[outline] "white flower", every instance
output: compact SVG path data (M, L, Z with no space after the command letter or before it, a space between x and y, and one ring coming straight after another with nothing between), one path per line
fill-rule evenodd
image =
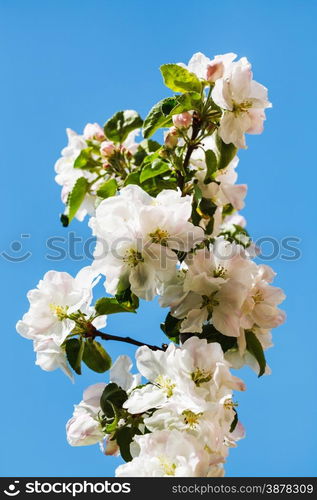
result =
M67 423L66 428L67 440L71 446L83 446L95 444L105 437L98 419L98 415L100 411L100 399L106 384L104 383L98 383L87 388L84 392L82 401L77 405L75 405L73 416Z
M193 55L188 64L187 69L191 72L195 73L198 78L212 82L215 82L217 79L222 77L227 67L231 65L232 61L237 57L235 53L229 53L222 55L218 55L212 60L199 51Z
M34 350L36 353L36 360L35 364L39 366L46 371L52 371L59 368L73 381L73 375L68 365L66 355L64 350L51 338L42 337L34 341Z
M217 105L224 109L224 113L220 123L219 134L223 141L228 144L232 143L238 148L246 148L244 133L258 134L262 132L265 116L264 109L272 106L268 100L266 88L252 79L251 65L245 57L231 64L225 71L223 77L216 81L212 94L212 98Z
M257 268L256 264L251 261L242 247L220 237L215 239L214 244L208 249L197 250L194 254L189 256L186 260L188 267L184 278L179 278L179 289L176 293L177 286L174 282L173 288L175 296L179 297L179 302L175 301L171 303L171 314L175 317L181 319L185 318L181 323L181 332L201 332L204 324L210 319L217 330L226 335L239 337L240 331L240 320L242 312L242 306L253 283ZM171 292L167 285L166 290L162 289L163 297L161 304L167 305L167 301L163 298L166 292L171 296Z
M218 343L208 344L206 340L193 337L185 342L180 348L176 348L174 344L170 344L166 351L153 351L145 346L138 349L136 356L138 371L152 383L132 391L124 406L132 414L142 413L151 408L160 408L169 403L176 403L181 411L188 410L197 413L208 409L207 401L215 401L232 389L244 390L245 386L241 380L231 375L228 364L224 359L221 347Z
M152 198L139 187L133 184L121 190L119 196L109 198L100 203L96 211L96 217L91 219L91 226L97 238L94 267L107 277L106 284L106 291L115 295L119 282L123 288L131 285L131 290L138 296L147 300L153 299L159 282L172 278L178 259L174 250L188 251L203 240L204 236L203 230L187 221L191 216L191 196L182 197L180 191L164 190L156 198Z
M207 477L209 470L209 456L208 452L200 448L196 439L189 435L175 431L159 431L141 436L134 436L139 449L139 455L130 462L120 466L116 470L116 477L202 477Z
M92 298L92 289L98 280L91 268L87 267L81 270L75 278L64 272L49 271L39 283L36 289L29 291L27 295L30 305L29 310L16 325L17 332L24 337L34 341L34 350L37 354L36 364L40 366L43 370L50 371L60 368L72 379L71 373L67 363L65 352L61 346L66 338L71 332L75 326L75 321L69 319L69 315L80 310L88 317L94 313L94 308L90 306ZM91 322L95 327L100 328L106 325L106 316L100 316Z
M86 140L94 140L101 141L105 139L105 136L103 128L97 123L87 123L85 127L83 133L83 138Z
M74 162L83 149L87 148L87 144L83 137L70 129L67 129L68 142L68 146L63 149L61 158L59 158L55 164L56 175L55 180L58 184L62 186L61 198L63 203L66 204L68 197L76 182L81 177L85 177L90 182L96 179L96 174L91 173L87 170L83 170L78 168L74 168ZM76 218L81 221L82 221L87 214L93 214L94 212L95 197L88 193L76 214Z
M240 210L244 208L244 199L247 193L247 184L236 184L237 174L235 170L238 164L239 158L235 157L226 168L221 171L215 178L213 182L207 184L203 183L206 175L206 169L200 170L196 173L196 177L198 180L198 185L204 198L211 200L217 207L216 212L214 215L214 222L212 236L216 236L219 234L223 221L222 211L225 206L229 204L236 210Z
M106 436L102 429L98 418L101 411L100 404L100 398L107 384L103 383L98 383L87 388L84 392L83 399L75 408L72 418L67 422L66 427L67 439L70 445L75 446L82 446L91 445L103 440L103 452L106 454L117 454L118 450L116 442L111 439L111 435ZM127 356L123 355L118 357L110 370L110 381L115 383L125 390L129 392L140 382L140 375L131 375L132 360Z
M58 345L62 344L67 336L75 326L75 322L67 317L80 309L84 313L92 312L89 308L92 297L92 287L96 284L95 275L89 266L81 270L75 278L65 272L51 271L47 272L38 284L36 289L30 290L27 295L30 305L29 310L17 324L16 328L19 334L29 339L36 340L44 338L53 339Z
M243 312L244 314L242 324L246 329L251 328L255 325L260 328L265 329L274 328L281 325L285 320L285 312L276 307L285 300L285 295L282 289L273 286L269 284L272 281L274 274L272 270L269 266L260 265L258 268L258 272L253 286L243 306Z

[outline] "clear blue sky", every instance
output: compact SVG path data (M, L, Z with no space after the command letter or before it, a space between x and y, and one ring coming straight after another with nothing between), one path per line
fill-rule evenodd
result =
M255 79L268 86L274 107L269 111L264 135L248 137L249 151L240 153L239 178L250 185L245 213L251 233L256 239L266 235L280 240L288 236L300 237L301 258L290 262L277 257L271 264L278 273L277 283L286 290L288 322L274 333L275 348L267 353L273 375L259 379L247 368L241 374L248 384L248 392L238 396L240 416L247 429L247 438L231 453L226 467L228 476L303 476L316 475L316 293L316 135L316 1L303 1L201 0L196 4L188 0L133 1L75 0L47 2L37 1L0 0L1 190L0 200L2 212L1 249L15 258L30 250L33 256L22 262L13 264L0 255L1 277L1 344L2 454L1 475L9 476L112 476L118 460L102 456L97 447L72 448L66 443L64 427L85 386L105 379L86 370L73 386L61 372L45 373L35 366L32 344L15 334L15 323L27 309L26 294L50 268L75 273L85 262L67 259L57 262L47 260L45 242L52 235L65 237L70 230L83 237L90 236L86 225L75 222L69 230L61 228L58 215L61 211L60 188L54 182L53 165L66 141L65 127L81 131L86 122L102 122L119 109L137 109L144 116L152 104L169 94L162 84L158 68L161 63L187 61L196 50L211 55L232 51L248 57L254 64ZM152 342L163 342L158 324L166 314L155 304L147 304L138 315L110 318L108 332L131 335ZM114 357L120 353L133 354L133 349L113 342L107 346Z

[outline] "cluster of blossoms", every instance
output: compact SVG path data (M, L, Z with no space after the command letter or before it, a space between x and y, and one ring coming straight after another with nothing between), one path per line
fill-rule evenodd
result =
M187 64L166 64L161 67L164 83L176 94L159 101L144 120L133 110L119 111L102 126L95 123L86 125L82 135L67 130L69 142L55 166L57 183L62 186L62 200L66 207L60 221L67 227L75 217L81 221L88 215L89 225L96 240L93 262L74 278L65 272L49 271L29 295L30 309L17 324L17 332L33 341L37 365L48 372L60 368L73 380L73 373L81 374L82 363L99 374L109 370L109 383L99 383L87 389L67 425L67 440L73 447L99 443L104 455L120 455L127 462L116 469L117 477L140 476L214 477L224 475L224 465L229 451L245 433L238 417L233 391L244 391L246 385L229 370L249 364L259 376L270 373L264 351L272 345L271 330L284 322L285 314L278 307L285 297L282 290L272 285L275 273L269 266L255 263L257 249L245 228L246 221L239 211L243 209L248 186L237 183L238 148L246 148L245 135L262 133L265 108L270 107L266 88L253 80L250 62L231 53L210 58L198 52ZM170 309L161 327L170 344L154 345L101 331L109 315L137 311L140 299L151 300L157 296L161 306ZM107 341L121 341L139 346L136 355L137 374L131 375L132 361L123 354L114 362L97 338ZM102 279L107 295L93 303L93 288ZM150 138L158 129L163 129L163 145ZM141 127L144 139L136 143Z

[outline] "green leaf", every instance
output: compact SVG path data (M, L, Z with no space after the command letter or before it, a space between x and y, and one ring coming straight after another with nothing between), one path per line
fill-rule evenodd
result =
M138 185L140 182L139 177L140 179L140 175L139 172L133 172L129 174L125 180L124 185L125 186L130 184L134 184Z
M259 365L260 370L258 376L262 376L265 372L266 365L266 361L264 353L262 346L260 342L252 331L248 330L246 332L245 330L246 343L246 347L248 351L252 354L257 361Z
M109 434L113 433L116 429L119 421L119 414L116 409L114 405L111 402L111 401L106 402L109 404L112 409L114 417L110 419L110 423L109 421L107 418L107 420L109 423L106 423L105 430L106 433Z
M166 189L170 189L175 190L177 189L177 183L176 178L171 177L167 179L163 179L162 177L158 176L157 177L149 179L142 184L142 189L155 198L162 190Z
M84 343L82 339L73 338L68 340L67 340L65 344L66 352L67 359L70 365L76 373L80 375L81 373L81 363L83 355L84 349Z
M202 99L200 94L196 92L189 92L176 96L177 102L173 108L170 112L170 116L181 113L187 111L195 110L199 110L199 109Z
M170 171L170 164L158 158L153 161L153 163L148 164L144 165L146 166L142 169L140 177L140 182L142 183L151 178L155 177L164 173L168 171Z
M133 110L118 111L113 117L108 120L104 126L104 131L107 139L111 140L116 143L123 143L129 134L129 133L138 128L142 127L143 121L137 112Z
M100 343L92 339L87 339L84 345L83 360L86 365L95 372L102 373L110 369L112 362L111 358Z
M135 310L128 302L124 303L119 303L117 299L116 298L112 298L104 297L105 298L101 298L96 302L95 306L96 312L100 315L106 315L124 312L135 312Z
M194 193L194 201L198 203L202 198L202 192L200 188L197 183L194 183L193 187Z
M186 92L188 91L201 92L202 84L198 78L194 73L190 72L186 69L176 64L163 64L160 68L164 81L165 85L172 90L178 92Z
M213 150L208 150L206 151L205 152L205 159L207 168L207 172L204 180L204 184L209 184L212 180L213 175L217 170L217 158Z
M107 198L115 195L117 191L118 187L117 181L114 179L110 179L101 185L97 191L97 195L102 198Z
M121 289L121 284L119 283L117 290L117 295L116 293L115 298L118 302L120 304L124 307L130 310L135 311L139 306L139 299L136 295L131 292L131 288L130 287Z
M74 168L87 169L94 168L96 165L96 163L91 156L91 154L94 148L93 147L89 147L82 150L76 159L74 163Z
M237 153L237 149L232 143L228 144L224 143L218 134L216 134L216 143L219 154L218 163L218 170L220 170L226 168L233 159Z
M179 331L181 320L178 319L174 317L169 313L168 313L166 317L165 322L160 324L160 326L162 330L169 339L176 343L179 343Z
M84 200L85 196L89 189L89 183L85 177L80 177L76 182L68 198L68 203L67 201L68 209L68 222L70 223L75 216L82 203Z
M172 125L172 116L186 111L199 109L199 105L201 102L201 95L196 92L189 92L184 94L166 98L160 101L152 107L143 124L143 134L145 138L152 136L159 128L168 127Z
M213 217L217 207L212 201L206 198L202 198L199 205L199 208L202 213L209 216L209 217Z
M236 347L237 347L237 340L235 337L231 337L224 335L217 330L212 324L203 325L203 329L201 335L200 333L198 337L206 339L208 343L213 343L215 342L220 344L222 348L223 352L225 352Z
M109 383L105 388L101 396L100 403L101 408L104 414L109 418L113 417L113 413L112 404L116 408L122 408L123 403L127 400L128 397L126 391L125 391L115 383Z
M161 148L161 145L157 142L153 140L149 139L145 139L139 144L137 152L134 155L134 162L136 166L140 166L146 157L157 151Z
M153 106L144 121L143 126L143 137L147 138L151 137L159 128L164 127L168 127L172 124L172 120L169 116L169 112L174 108L177 103L177 99L174 97L170 97L160 101ZM163 112L162 107L164 107L166 114Z
M120 453L123 459L127 462L132 460L132 458L130 450L130 445L136 432L136 430L130 427L122 427L117 431L116 436L116 440L118 445L120 449Z

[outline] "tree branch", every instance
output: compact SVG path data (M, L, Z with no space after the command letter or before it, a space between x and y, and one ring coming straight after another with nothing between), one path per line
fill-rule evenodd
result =
M158 350L165 351L167 347L167 344L162 344L162 347L157 346L138 341L132 338L127 336L128 337L118 336L98 331L93 325L90 325L90 329L86 331L85 337L92 338L99 337L103 340L107 341L111 340L114 341L118 341L130 344L137 346L148 346L151 350L156 351Z
M191 155L197 146L197 144L195 144L195 140L197 137L199 133L200 129L200 120L197 115L196 113L193 114L192 135L190 141L184 160L182 169L185 174L186 170L189 165L189 163ZM184 190L185 182L185 177L179 169L177 173L178 182L178 186L181 190L183 195L184 195L183 190Z

